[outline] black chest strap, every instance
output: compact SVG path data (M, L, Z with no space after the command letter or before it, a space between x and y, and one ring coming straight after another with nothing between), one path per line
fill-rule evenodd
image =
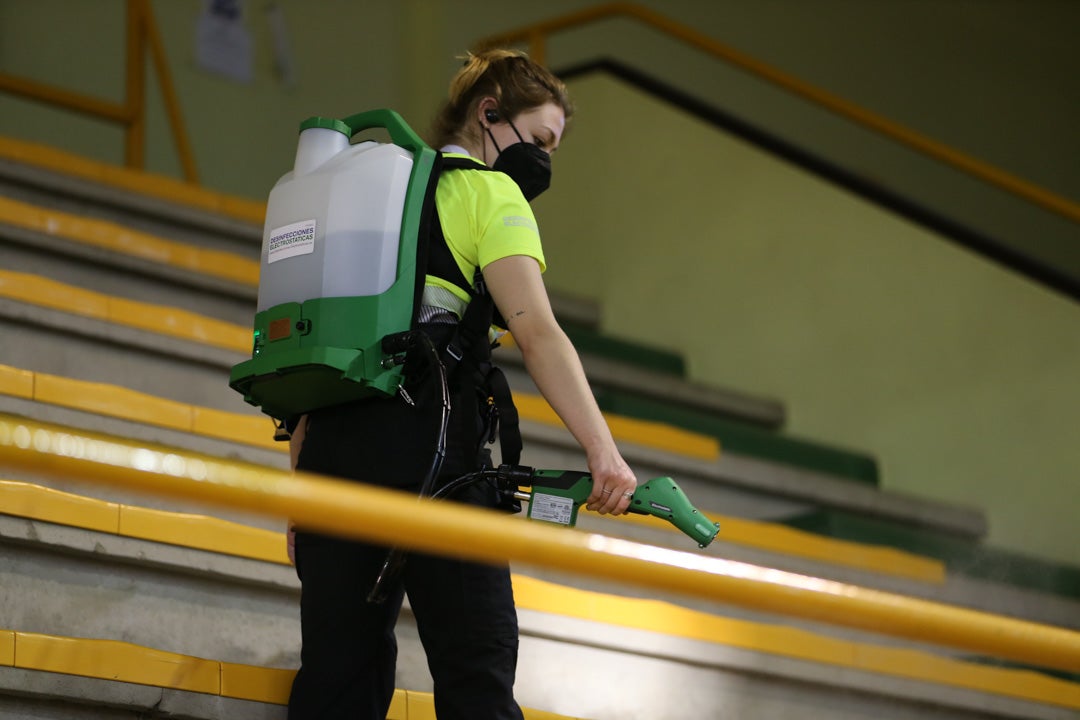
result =
M469 279L464 276L450 250L443 231L437 208L433 198L432 203L432 220L428 237L427 274L450 282L469 294L473 294L473 286ZM440 154L440 173L450 170L460 169L492 171L489 167L477 161L459 157L448 157Z

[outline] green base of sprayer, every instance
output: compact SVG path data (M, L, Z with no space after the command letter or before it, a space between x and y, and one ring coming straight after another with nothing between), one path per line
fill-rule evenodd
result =
M233 367L230 376L230 386L243 394L247 402L261 407L264 413L277 418L291 417L318 408L378 395L394 395L401 381L401 367L389 362L379 339L401 328L402 319L383 317L386 305L382 296L314 299L303 303L282 303L256 315L252 358Z
M627 512L655 516L668 521L695 541L703 548L711 543L719 531L719 524L711 521L695 508L675 481L669 477L658 477L640 485L633 494ZM528 500L529 504L528 517L572 527L576 524L578 510L591 494L593 483L591 475L579 471L533 470L532 485Z

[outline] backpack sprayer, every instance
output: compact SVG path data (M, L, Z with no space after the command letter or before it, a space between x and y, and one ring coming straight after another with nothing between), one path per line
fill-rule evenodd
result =
M441 158L394 111L381 109L337 119L314 117L303 121L293 168L276 183L268 198L260 267L260 279L251 358L232 367L229 385L271 418L285 419L337 404L403 392L405 356L417 352L432 368L441 387L441 416L435 453L419 494L442 499L474 483L491 483L507 508L528 500L530 518L572 527L593 486L590 474L575 471L541 470L511 464L464 475L433 492L444 456L450 404L446 370L431 339L416 327L416 314L427 268L428 222L434 214L434 192L441 169ZM704 547L713 541L720 527L698 512L671 478L656 478L636 488L628 512L661 516ZM376 603L383 598L388 581L400 570L406 554L393 548L368 599ZM388 130L392 143L351 142L356 134L376 127Z

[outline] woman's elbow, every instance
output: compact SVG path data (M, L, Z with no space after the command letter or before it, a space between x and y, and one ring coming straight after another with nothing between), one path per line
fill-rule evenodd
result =
M554 319L550 318L531 322L522 322L514 323L510 329L515 343L521 352L526 358L536 353L548 350L562 342L568 342L565 334Z

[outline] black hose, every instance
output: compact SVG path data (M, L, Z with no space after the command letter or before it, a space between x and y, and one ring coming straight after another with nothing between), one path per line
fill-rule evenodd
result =
M446 456L446 441L451 404L445 368L433 343L426 333L420 330L410 333L409 344L414 346L418 342L424 349L427 358L438 379L442 404L440 421L435 451L431 465L421 485L419 493L420 497L430 496ZM367 598L367 602L378 604L386 600L388 588L400 574L406 561L406 551L394 546L389 551L382 567Z
M420 341L427 353L429 359L438 376L441 395L441 414L435 454L430 468L420 490L420 497L429 496L440 471L446 455L446 441L451 404L447 378L445 368L431 339L422 331L417 331Z
M497 470L488 469L470 473L454 479L446 484L430 496L434 501L448 497L463 488L484 480L495 479L497 476Z

